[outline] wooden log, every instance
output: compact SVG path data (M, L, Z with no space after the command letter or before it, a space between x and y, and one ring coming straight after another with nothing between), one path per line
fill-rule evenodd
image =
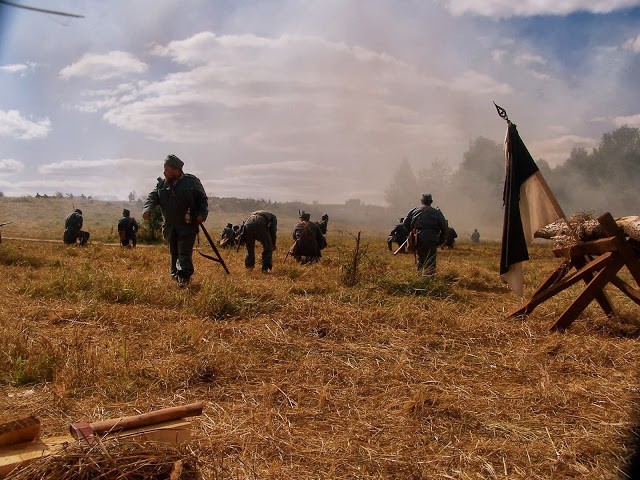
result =
M200 402L191 404L163 409L143 414L95 422L90 424L91 429L96 436L104 433L120 431L149 426L169 421L182 419L186 417L201 415L203 408L203 404ZM74 438L79 439L77 430L70 426L70 433Z
M39 437L41 428L40 421L37 417L33 416L16 419L5 423L0 424L0 447L2 447L22 443L35 441Z

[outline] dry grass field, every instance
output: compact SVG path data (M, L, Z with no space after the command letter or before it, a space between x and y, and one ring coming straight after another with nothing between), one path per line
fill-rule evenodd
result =
M475 479L624 478L624 464L631 452L630 434L638 407L638 379L640 322L639 307L609 288L618 315L608 318L593 304L565 333L549 333L549 327L580 290L578 286L541 305L526 320L505 319L505 314L521 302L498 278L499 243L462 244L439 254L436 279L418 278L409 255L392 257L381 234L363 234L355 281L351 283L356 231L330 224L329 245L319 265L299 265L285 256L293 223L282 222L272 275L243 269L243 251L222 251L232 273L228 277L219 266L195 254L196 275L190 288L178 290L168 277L168 253L162 244L129 250L95 241L87 247L68 247L59 242L32 242L7 238L18 236L60 239L60 215L35 213L25 225L4 231L0 252L0 418L34 414L42 420L44 437L64 434L70 422L100 420L198 401L204 402L204 415L195 418L192 446L201 478L223 479L268 478ZM525 268L528 295L558 265L548 246L536 246ZM212 217L210 231L216 234L227 219ZM103 232L93 237L108 239L110 222L105 219Z

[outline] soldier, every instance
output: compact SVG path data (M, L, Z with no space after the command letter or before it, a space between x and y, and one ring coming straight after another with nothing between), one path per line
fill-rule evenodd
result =
M80 245L84 245L89 241L90 233L82 230L83 222L83 215L81 209L76 209L65 218L65 228L63 238L64 243L69 245L74 244L79 240Z
M273 267L272 258L273 251L276 250L277 228L277 217L272 213L265 211L257 211L250 214L244 223L241 234L238 239L239 242L244 242L247 250L245 261L245 267L248 269L253 269L255 265L255 246L256 240L261 243L263 248L262 257L262 272L267 273L271 272Z
M193 249L199 225L206 220L208 213L208 199L200 180L194 175L183 173L183 162L176 156L171 154L166 157L164 164L164 179L159 178L156 187L148 195L143 210L143 216L147 221L150 217L153 209L160 205L163 217L163 237L168 243L171 256L170 274L180 287L188 285L194 270L192 261Z
M300 214L300 222L296 224L293 230L292 235L294 242L289 252L297 261L303 264L316 262L320 260L321 256L321 251L324 238L321 230L318 224L310 222L310 214L303 211Z
M131 217L129 209L123 209L122 216L118 223L118 232L122 247L135 247L137 243L137 233L139 226L135 218Z
M329 218L328 214L324 213L326 214L322 215L321 220L320 222L317 222L317 224L320 228L322 234L326 236L327 232Z
M480 235L477 229L474 229L474 230L471 235L471 241L474 243L479 243L480 241Z
M443 243L442 248L446 247L450 249L454 248L455 243L455 239L458 237L457 233L454 229L450 227L447 231L444 244Z
M224 248L232 248L235 244L235 233L233 229L233 225L230 223L228 223L221 233L221 239L219 245Z
M399 220L400 223L396 224L389 234L387 241L389 251L393 251L393 242L396 242L399 247L404 244L407 239L408 234L403 224L404 220L404 217L400 217ZM408 250L404 249L404 253Z
M411 234L415 234L417 261L417 270L426 276L431 276L435 274L436 264L437 247L444 242L445 237L448 227L447 221L440 210L432 207L432 195L424 192L421 197L421 206L416 207L409 211L405 217L403 224L406 230Z

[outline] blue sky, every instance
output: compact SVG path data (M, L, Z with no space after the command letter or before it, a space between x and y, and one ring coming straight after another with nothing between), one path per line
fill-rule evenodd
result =
M595 148L602 134L623 125L640 127L640 101L637 85L640 72L640 0L544 0L515 2L504 0L280 0L260 1L164 0L112 1L78 0L31 0L18 3L81 14L84 18L72 19L0 5L0 190L7 195L63 192L124 199L131 190L143 196L154 186L165 156L173 152L185 161L185 171L199 175L209 195L341 203L350 198L383 205L384 192L401 158L408 158L416 171L437 160L456 168L471 141L480 135L501 143L506 125L495 113L492 100L506 108L535 158L557 165L568 157L573 147Z

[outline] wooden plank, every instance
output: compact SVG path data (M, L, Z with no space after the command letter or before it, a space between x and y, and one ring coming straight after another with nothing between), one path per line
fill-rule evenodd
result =
M21 443L33 441L39 437L41 425L40 424L40 420L34 416L30 416L16 419L0 424L0 447Z
M639 305L640 305L640 291L632 287L623 280L616 276L611 280L611 284L612 283L624 293L633 301Z
M553 331L563 331L570 326L577 317L604 287L608 283L614 278L624 263L619 255L610 256L610 260L605 268L600 271L587 286L583 291L565 311L560 316L551 329Z

